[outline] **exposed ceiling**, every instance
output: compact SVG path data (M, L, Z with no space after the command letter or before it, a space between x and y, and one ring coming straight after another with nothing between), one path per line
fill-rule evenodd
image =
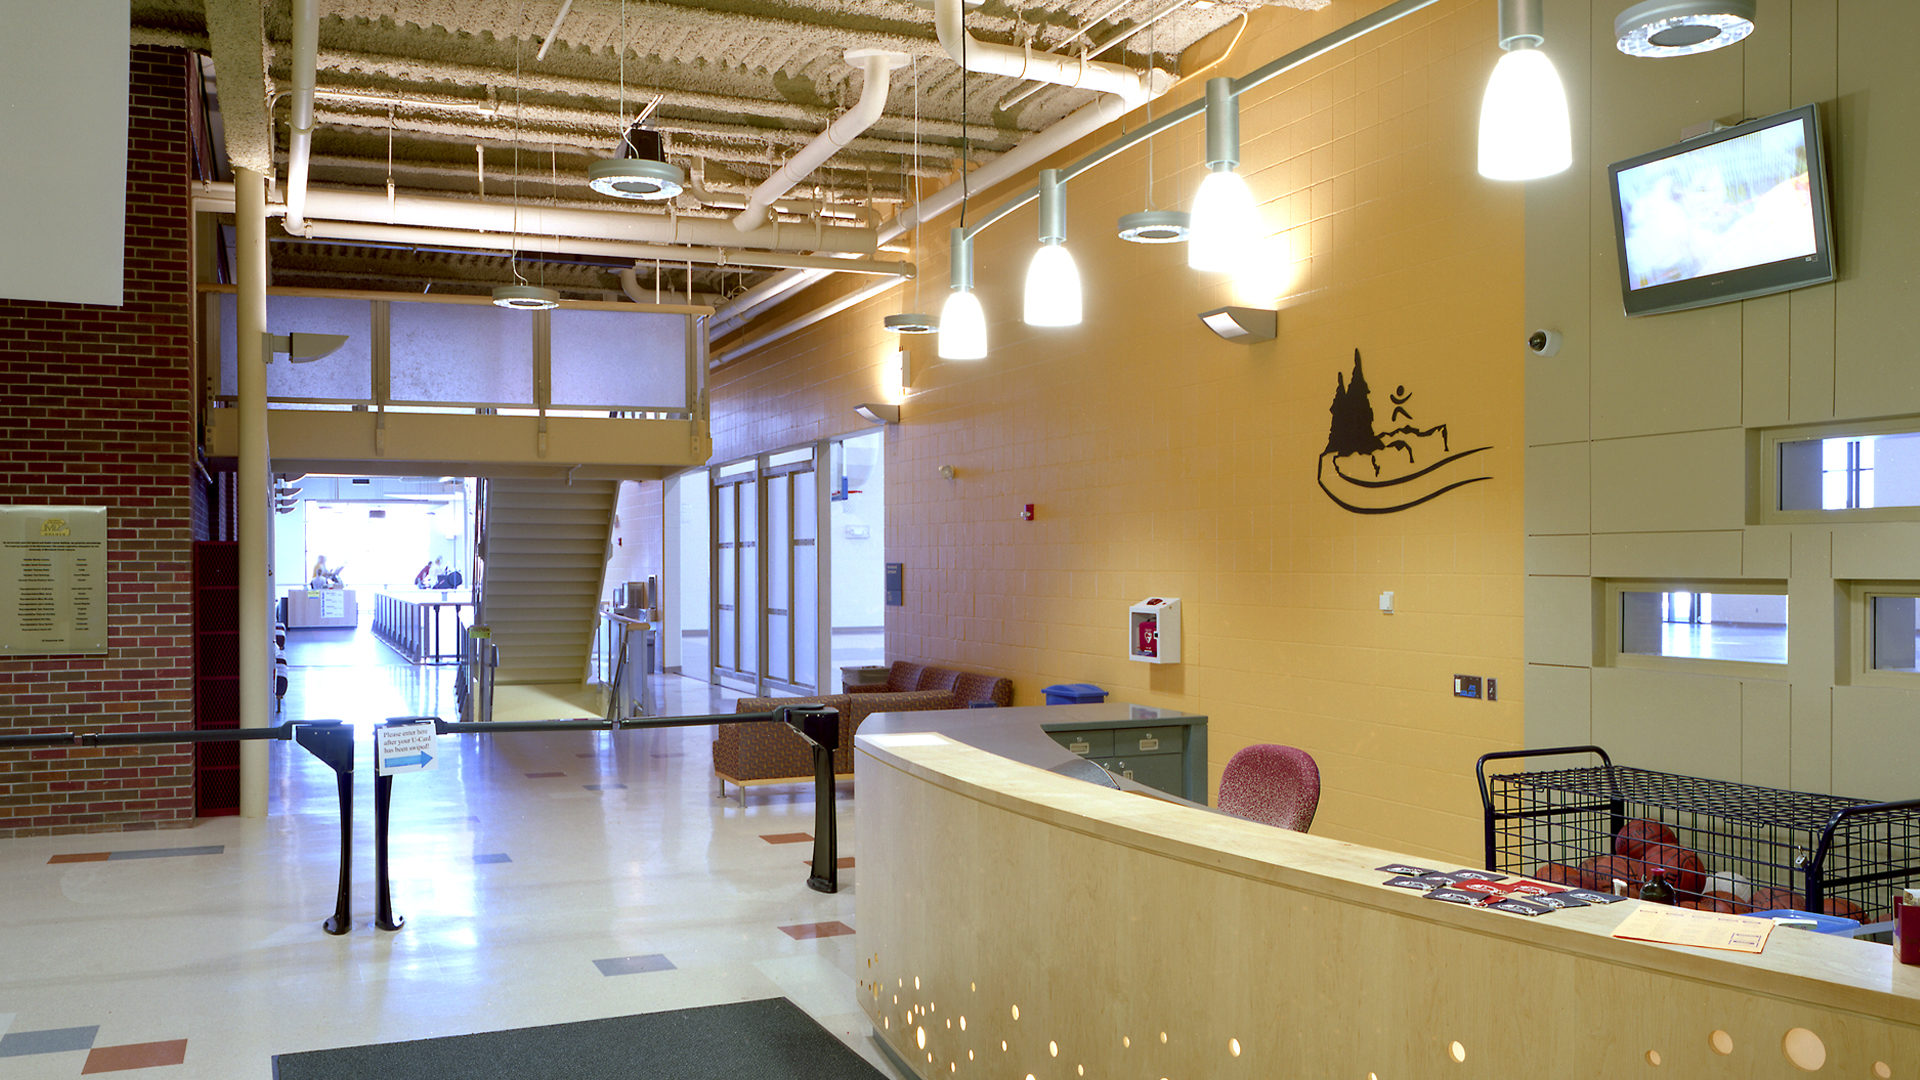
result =
M422 195L528 208L553 207L699 219L733 216L748 193L859 98L865 76L843 56L848 49L880 48L908 54L911 62L894 72L881 119L812 172L776 206L775 220L870 224L957 178L964 144L975 168L1096 98L1088 91L962 71L936 40L933 9L911 0L321 0L310 180L314 188ZM134 42L185 46L205 52L222 160L288 175L293 0L131 0ZM989 0L966 14L966 27L978 39L1172 72L1188 47L1263 0ZM427 242L366 245L291 236L275 227L270 259L274 285L479 293L510 279L505 237L492 254ZM585 170L594 159L617 156L621 131L642 114L694 182L669 206L600 197L585 186ZM636 261L570 250L518 257L522 274L579 299L619 296L618 272ZM771 271L664 261L656 274L663 292L712 300L736 294ZM1275 6L1318 9L1330 0L1267 0ZM641 261L640 285L651 293L657 270Z

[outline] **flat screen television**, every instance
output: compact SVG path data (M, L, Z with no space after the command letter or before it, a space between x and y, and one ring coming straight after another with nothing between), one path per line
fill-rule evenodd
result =
M1634 316L1706 306L1833 281L1834 271L1826 173L1816 106L1810 105L1747 122L1613 164L1609 169L1625 312Z

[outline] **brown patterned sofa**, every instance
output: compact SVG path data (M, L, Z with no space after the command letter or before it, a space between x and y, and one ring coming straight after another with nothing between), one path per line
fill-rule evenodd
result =
M844 777L852 775L852 737L862 721L872 713L973 707L976 703L1009 706L1013 689L1010 679L897 660L891 666L886 684L848 688L848 693L800 698L742 698L736 704L736 712L765 712L779 705L801 701L828 704L840 712L840 747L834 754L835 774ZM785 725L762 723L717 725L713 749L714 770L722 798L729 782L736 786L743 806L746 785L803 782L813 779L811 747Z

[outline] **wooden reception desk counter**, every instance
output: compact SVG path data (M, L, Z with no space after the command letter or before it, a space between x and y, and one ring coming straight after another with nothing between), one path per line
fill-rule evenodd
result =
M1040 728L1078 706L877 714L861 725L855 752L860 821L857 917L862 1002L880 1039L922 1078L1173 1080L1563 1076L1920 1078L1920 968L1895 965L1887 946L1801 931L1776 930L1761 955L1628 942L1609 936L1638 900L1529 917L1447 904L1382 885L1388 863L1434 860L1287 832L1103 782Z

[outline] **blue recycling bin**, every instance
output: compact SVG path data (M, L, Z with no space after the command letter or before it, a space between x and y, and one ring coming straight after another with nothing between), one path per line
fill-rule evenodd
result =
M1043 691L1047 705L1056 705L1102 703L1106 700L1106 691L1096 685L1081 683L1077 684L1058 684L1046 687Z

